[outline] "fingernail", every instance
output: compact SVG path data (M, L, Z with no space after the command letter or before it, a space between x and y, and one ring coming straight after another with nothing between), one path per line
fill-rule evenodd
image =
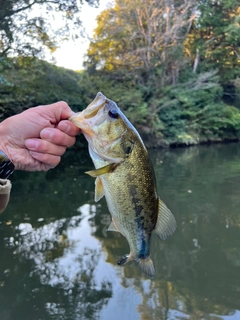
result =
M33 150L38 149L36 148L40 145L39 144L37 140L30 139L25 141L25 145L28 149Z

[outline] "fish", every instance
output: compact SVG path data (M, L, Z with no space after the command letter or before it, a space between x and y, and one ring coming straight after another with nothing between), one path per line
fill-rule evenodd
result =
M153 262L150 256L150 248L153 232L163 241L173 234L176 228L176 221L172 213L160 198L158 194L154 170L147 150L138 132L120 109L115 102L109 99L99 91L94 100L88 105L86 109L71 116L69 120L79 127L88 142L89 153L93 162L95 169L85 172L95 178L95 200L96 202L105 196L108 208L112 219L107 231L112 231L121 233L127 240L130 248L130 253L125 255L120 258L117 264L121 266L132 260L136 260L140 268L145 275L151 278L155 277L155 270Z

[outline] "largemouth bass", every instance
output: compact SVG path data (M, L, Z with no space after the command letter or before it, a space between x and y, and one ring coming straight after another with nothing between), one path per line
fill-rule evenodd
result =
M118 261L118 265L123 265L131 260L136 260L144 273L150 277L154 277L155 271L153 263L150 257L150 246L152 235L155 231L159 238L163 240L172 235L176 227L176 222L172 213L160 199L157 192L155 176L151 162L146 148L138 132L121 111L115 102L108 99L102 93L98 93L96 97L90 105L84 110L72 116L70 119L75 125L81 129L88 142L89 152L96 169L85 173L97 178L95 179L95 202L99 201L104 195L113 220L107 230L119 232L127 239L130 247L130 253L125 255Z

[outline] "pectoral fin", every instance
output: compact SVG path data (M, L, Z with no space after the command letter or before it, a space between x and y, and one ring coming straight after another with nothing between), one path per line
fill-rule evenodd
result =
M120 163L112 163L110 164L105 166L97 169L85 172L87 174L93 177L97 177L107 173L110 173L114 171L119 164Z
M166 239L173 234L176 228L176 221L172 213L171 212L163 202L159 199L158 200L159 207L158 210L158 217L156 225L154 230L155 232L161 240L165 240Z
M95 181L95 202L98 202L104 195L104 191L102 183L99 177L97 177Z

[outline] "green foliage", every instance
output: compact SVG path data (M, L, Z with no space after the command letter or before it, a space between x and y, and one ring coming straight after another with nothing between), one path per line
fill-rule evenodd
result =
M163 133L167 143L174 144L196 144L200 142L228 140L238 139L240 136L240 113L238 109L224 104L222 100L223 90L219 83L218 76L217 78L214 71L193 76L195 77L192 80L171 88L166 94L170 99L167 105L159 111L159 116L164 125Z
M184 144L188 145L211 141L233 140L240 138L240 113L238 109L227 105L222 101L223 89L219 83L219 77L216 71L210 71L199 74L192 73L190 68L184 70L180 77L182 82L174 86L172 85L164 88L151 86L151 82L144 85L137 85L132 76L119 72L117 73L97 71L94 75L89 75L86 71L82 76L80 82L83 90L88 93L88 100L86 104L90 103L97 91L101 91L111 99L117 102L119 106L139 131L148 146L179 145Z
M19 112L27 108L43 104L49 104L57 101L64 100L74 109L80 109L83 103L82 97L83 93L78 82L81 77L81 74L62 68L57 67L46 62L34 58L20 57L16 59L2 59L0 62L0 72L2 80L0 84L0 109L1 107L0 119Z
M200 11L199 18L195 20L190 35L185 44L187 50L192 51L189 54L192 64L196 56L196 50L199 50L200 57L199 61L198 70L202 72L212 69L217 69L220 76L220 83L224 88L225 98L232 103L238 104L233 100L236 96L236 89L232 80L240 76L240 8L238 0L221 0L217 1L203 0L198 3L198 10Z

